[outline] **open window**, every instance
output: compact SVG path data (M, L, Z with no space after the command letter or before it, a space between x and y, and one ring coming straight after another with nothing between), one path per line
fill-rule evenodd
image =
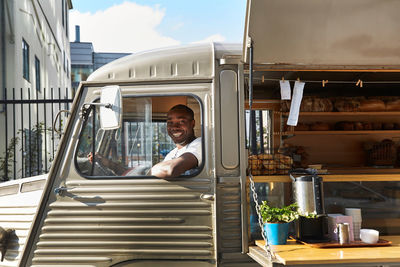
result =
M122 126L117 129L105 130L100 128L100 117L99 106L92 105L86 118L80 134L79 142L75 156L76 168L83 176L90 177L113 177L117 176L142 177L150 176L150 169L158 163L163 161L169 152L173 150L176 146L168 134L167 129L167 113L172 107L180 104L188 107L193 110L195 123L194 132L196 137L202 137L201 107L200 103L195 97L187 95L175 96L154 96L132 97L123 97L122 104L123 115L122 120ZM200 159L197 167L188 172L183 173L181 176L195 176L200 172L202 159ZM202 150L199 155L203 155ZM199 147L202 149L203 145Z

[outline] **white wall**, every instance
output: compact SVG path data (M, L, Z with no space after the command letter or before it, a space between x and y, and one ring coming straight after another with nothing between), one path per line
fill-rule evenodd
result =
M66 27L62 27L62 1L53 1L43 0L39 1L27 0L21 0L15 1L5 0L14 5L12 12L14 31L14 44L7 42L7 61L11 61L15 64L12 72L8 67L7 83L7 87L26 88L35 86L34 73L35 75L34 63L35 55L40 60L41 68L41 82L42 86L47 88L52 87L71 87L70 79L63 67L63 53L70 63L70 53L69 40L66 35L67 31ZM22 76L22 37L30 45L30 82L26 81Z
M31 90L31 99L51 98L51 93L49 88L61 88L61 96L64 97L65 93L65 88L71 88L70 69L70 50L69 39L67 35L68 29L65 22L63 27L62 18L62 3L68 2L69 6L72 6L70 0L4 0L5 4L6 24L5 46L6 50L5 56L6 60L6 84L8 100L12 97L12 88L16 88L15 99L28 99L28 88L36 89L35 70L35 56L40 60L41 91ZM13 134L13 124L15 123L17 130L23 128L28 128L28 108L24 106L23 118L21 119L21 109L18 105L15 109L16 116L8 119L8 144ZM28 43L29 47L29 81L23 78L23 66L22 43L23 38ZM34 105L31 110L32 123L36 123L38 117L42 123L44 119L44 111L41 106L38 111ZM6 146L5 131L0 131L0 157L3 156ZM0 128L5 129L5 116L4 107L0 105ZM3 83L0 82L0 96L3 100L4 92ZM69 63L64 70L64 54ZM46 120L47 128L51 126L52 121L48 119ZM13 112L11 104L7 111L9 115ZM17 170L20 169L21 162L17 162L18 166ZM71 98L72 94L70 90L67 95ZM45 97L44 92L43 88L47 88ZM48 107L46 114L51 112ZM65 7L66 13L68 13L68 7ZM54 97L58 96L58 89L56 93ZM46 141L51 142L50 137ZM22 97L20 92L22 87ZM57 114L57 110L52 111ZM69 74L67 77L67 68Z

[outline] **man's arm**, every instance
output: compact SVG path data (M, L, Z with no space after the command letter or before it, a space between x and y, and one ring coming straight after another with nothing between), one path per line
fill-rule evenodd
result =
M153 175L160 178L170 178L177 177L186 171L194 168L198 166L198 161L196 157L191 153L185 153L178 157L178 158L161 162L153 166L151 170L151 175Z

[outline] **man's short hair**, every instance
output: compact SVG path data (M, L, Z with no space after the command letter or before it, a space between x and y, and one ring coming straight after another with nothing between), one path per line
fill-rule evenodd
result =
M193 110L185 105L181 104L179 104L174 106L167 112L169 113L173 111L182 111L189 115L192 120L194 119L194 114Z

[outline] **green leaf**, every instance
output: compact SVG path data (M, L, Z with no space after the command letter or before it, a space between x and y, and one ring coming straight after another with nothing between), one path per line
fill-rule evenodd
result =
M260 206L260 212L264 223L267 222L273 223L284 222L290 222L298 218L299 216L297 203L290 204L290 205L279 208L277 207L273 207L269 206L268 202L264 200Z

